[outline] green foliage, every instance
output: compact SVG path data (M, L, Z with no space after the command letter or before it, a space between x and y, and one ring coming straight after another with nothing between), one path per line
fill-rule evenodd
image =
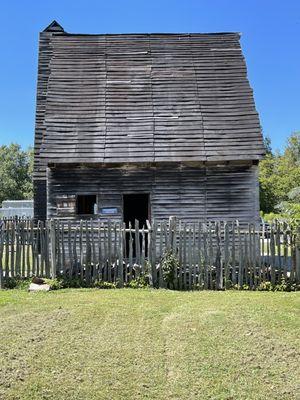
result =
M178 273L179 267L179 261L177 257L172 250L168 250L164 255L161 262L163 274L163 278L166 283L168 288L173 288L175 278L176 278Z
M8 278L4 278L3 283L4 289L15 289L28 290L28 288L31 282L31 278L9 277Z
M261 161L259 173L260 191L260 203L263 214L267 214L274 213L279 214L285 219L296 219L300 217L300 188L300 132L292 134L289 138L285 149L283 153L272 153L269 139L265 145L266 149L266 155L265 159Z
M88 285L85 281L78 278L57 278L55 279L44 279L45 283L49 285L51 290L56 290L68 288L86 288L109 289L115 289L119 287L118 282L110 282L99 280ZM283 278L280 283L274 285L269 281L261 282L255 290L259 291L288 292L300 291L300 284L298 283L287 281ZM176 276L174 272L178 269L179 265L177 258L171 252L167 252L164 259L163 267L165 272L164 279L168 288L173 288L173 283ZM32 282L32 278L9 277L9 278L4 279L4 289L11 289L28 290L29 286ZM125 288L136 289L145 289L150 287L149 281L148 277L140 277L135 279L134 279L124 285ZM228 282L227 289L232 290L238 290L249 291L250 289L249 285L245 284L240 288L238 284L232 286L232 282ZM200 287L198 283L193 289L202 290L204 285Z
M291 282L287 281L283 278L280 283L274 285L269 281L265 281L260 283L255 290L257 291L282 292L289 292L300 291L300 285L299 283ZM245 284L243 284L243 285L240 289L239 285L235 285L230 289L238 290L249 291L250 289L249 285Z
M32 282L32 278L9 277L4 279L4 288L7 289L13 289L28 290L29 287ZM49 285L50 285L50 289L53 290L61 289L65 287L64 281L58 278L59 279L44 279L45 283Z
M148 277L144 276L137 278L130 281L131 282L126 283L125 287L133 289L145 288L149 288L149 281Z
M49 285L51 290L56 290L64 288L63 281L59 279L55 278L57 279L44 279L45 283Z
M33 153L31 149L24 152L18 144L11 144L8 146L4 145L0 147L0 204L6 199L15 200L30 199L33 195L32 182L33 160Z
M61 277L57 278L61 284L62 288L84 288L88 287L86 281L78 277L73 278L65 277Z
M283 292L288 292L299 291L300 289L300 284L298 284L294 282L285 281L284 277L279 284L272 285L272 283L268 281L264 282L261 282L257 289L259 291L271 291L278 292L276 291Z
M117 284L112 282L100 281L101 280L97 281L96 281L93 286L96 288L101 289L115 289L117 288Z

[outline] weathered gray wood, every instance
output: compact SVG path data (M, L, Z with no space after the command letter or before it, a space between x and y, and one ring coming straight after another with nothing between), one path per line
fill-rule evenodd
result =
M91 245L91 262L93 265L93 273L92 277L93 281L95 277L95 270L97 262L96 261L97 257L96 252L95 235L94 226L93 220L90 220L90 227Z
M73 268L75 277L78 278L79 266L79 259L77 251L77 243L79 231L79 227L77 226L75 229L73 243L73 254L74 264Z
M141 234L142 242L141 252L140 261L142 275L144 275L145 271L145 261L146 263L145 256L145 246L146 248L145 241L145 229L143 225Z
M0 246L3 278L16 275L29 276L36 274L43 276L56 276L57 272L67 276L79 276L89 282L99 279L107 281L117 281L121 284L149 273L150 283L164 288L161 260L169 249L179 261L179 268L172 287L177 289L190 289L201 288L220 289L224 288L225 279L233 276L232 283L236 279L240 288L244 283L255 289L261 282L270 280L274 284L280 283L281 277L276 256L278 249L279 235L283 246L283 276L288 277L293 282L299 280L299 231L292 230L286 225L275 225L267 232L266 227L249 223L248 227L240 226L238 221L234 224L217 222L190 224L180 221L174 226L166 221L149 223L140 229L137 222L134 228L112 222L103 223L90 220L82 221L76 224L50 220L44 223L40 221L35 224L9 220L0 230ZM136 236L140 242L139 264L134 264L133 255L133 240ZM292 268L290 276L287 270L291 260L289 254L290 249L292 256ZM264 255L265 247L265 234L270 257ZM238 260L238 268L233 268L233 258ZM14 247L14 257L10 254ZM146 262L150 266L146 270ZM226 269L227 264L232 270ZM70 274L71 267L74 272ZM128 251L124 250L128 245Z
M112 277L111 274L111 267L108 262L108 234L106 226L103 223L103 230L104 234L103 237L104 241L103 242L103 256L104 266L104 274L105 280L111 282Z
M113 244L113 248L112 261L115 265L117 261L118 250L117 252L118 240L118 234L117 225L114 221L113 224L113 238L114 236ZM126 239L124 236L123 241L123 248L125 252L126 246Z
M21 272L20 263L21 259L21 255L20 230L20 223L18 223L16 224L15 235L15 240L14 244L15 248L15 270L16 276L20 276Z
M196 243L196 227L195 223L193 223L192 230L192 267L191 271L192 275L192 288L195 289L197 288L197 260L198 262Z
M154 276L155 262L153 258L153 230L150 224L149 220L146 221L146 222L148 233L147 232L148 237L147 246L148 264L149 270L149 282L152 287L154 282L153 274ZM154 240L155 242L155 237Z
M190 291L192 289L193 283L193 274L192 276L193 270L193 266L192 261L193 263L192 256L192 229L190 225L189 225L187 230L188 244L188 260L187 279L187 287Z
M238 280L238 284L239 288L242 288L244 279L244 261L243 248L241 231L239 223L237 221L237 231L238 243L239 261Z
M79 259L80 277L82 281L84 277L83 269L84 263L84 257L83 240L83 222L81 219L79 229Z
M10 274L9 249L10 232L8 227L6 224L5 239L5 275L7 278Z
M287 223L284 223L283 226L283 250L284 264L284 268L283 275L286 282L288 278L288 227Z
M236 221L232 222L232 234L231 241L232 239L231 254L231 280L233 285L235 285L238 283L237 280L236 261Z
M139 227L139 223L136 219L135 222L135 248L136 264L139 265L141 264L141 260L140 245L140 236Z
M184 285L183 282L184 269L183 260L183 233L182 229L181 222L179 222L178 237L178 255L179 267L178 282L179 290L182 290Z
M91 270L92 256L92 252L91 241L90 232L87 225L87 221L86 220L85 239L85 245L86 249L85 260L85 279L88 285L90 285L92 280Z
M183 228L183 275L182 273L183 281L183 288L186 289L188 288L187 281L187 241L187 228L186 223L184 223Z
M159 232L160 232L159 241L159 252L160 256L159 267L159 287L163 288L165 287L165 283L163 278L163 274L162 261L165 254L165 251L163 243L164 239L165 232L166 226L165 228L166 222L164 221L160 223L160 227Z
M74 261L72 247L72 234L71 225L71 221L68 221L68 227L67 225L68 233L68 249L69 265L69 269L68 273L70 279L73 275ZM74 237L74 241L75 243L75 239Z
M49 255L49 247L48 249L49 243L49 239L48 235L49 235L48 221L45 221L44 224L43 240L44 258L44 265L45 277L49 278L50 276Z
M260 237L261 245L261 258L260 262L263 262L261 274L263 280L266 280L267 274L267 269L265 265L266 261L265 250L266 252L265 245L265 235L266 237L265 223L263 223Z
M249 222L248 226L248 230L247 234L248 240L248 245L249 247L247 249L248 261L247 265L248 267L249 285L251 289L254 287L254 265L255 261L253 258L253 241L252 226Z
M261 247L260 235L260 231L256 229L255 225L254 228L254 249L255 269L255 276L256 282L255 280L256 286L259 286L261 282L262 278L261 273L261 262L262 264L261 255L261 250L260 245Z
M224 272L225 288L228 288L229 286L230 274L229 265L230 257L229 259L230 253L230 243L229 230L229 226L227 222L225 222L224 227Z
M300 225L299 225L296 230L295 245L295 264L296 268L295 275L295 281L298 283L300 283Z
M274 226L272 223L270 233L270 254L271 252L270 263L271 281L272 285L275 285L276 274L275 267L275 239Z
M97 237L98 251L98 258L97 262L98 266L97 278L99 281L103 281L103 267L104 269L103 262L103 255L102 246L101 227L101 223L99 220L97 225L98 231Z
M11 227L10 248L9 246L10 260L10 268L11 276L14 277L15 275L15 224L12 224Z
M202 225L203 231L203 252L204 272L204 289L208 289L209 287L209 276L208 259L209 261L208 254L208 236L206 223Z
M65 277L66 277L66 249L65 242L66 244L65 237L65 225L63 222L61 225L61 234L60 238L61 248L61 267L60 265L62 275Z
M56 260L56 236L55 225L53 220L51 220L50 223L50 236L51 248L50 246L51 252L51 277L52 279L56 278L57 269Z
M35 199L35 217L46 218L46 174L48 161L109 163L118 162L128 163L136 161L141 162L225 161L234 159L259 160L264 152L258 117L246 73L245 63L240 47L238 34L232 33L207 34L113 35L74 35L61 30L57 32L47 31L40 34L35 145L35 169L34 173Z
M21 265L21 276L26 277L26 237L25 228L26 224L24 221L21 226L21 244L22 248L21 249L22 256ZM48 250L49 249L45 248L45 265L47 258ZM45 238L45 246L47 246L47 241ZM46 272L46 264L45 266L45 274Z
M133 276L133 240L132 229L132 225L130 221L129 224L129 234L128 232L129 238L128 244L129 246L129 280L131 280Z
M26 277L30 277L31 263L31 256L30 252L31 250L30 245L31 231L30 227L31 228L30 224L27 225L26 236L26 244L27 242L26 251ZM51 221L48 221L49 227L49 231L50 229L50 227ZM49 235L50 243L51 241L50 237ZM51 253L51 249L50 247L50 251Z
M216 275L216 287L219 291L223 289L223 271L221 257L221 238L220 225L218 221L215 225L216 243L216 257L215 261Z
M119 246L118 265L118 279L120 287L123 287L124 285L124 276L123 257L123 225L121 225L119 231Z
M3 230L0 229L0 288L1 290L4 286L3 269L3 262L4 244L4 234Z
M210 289L214 289L212 275L212 268L214 264L214 260L213 237L213 224L210 222L209 221L208 228L208 271L209 287Z
M108 266L110 272L112 267L112 229L111 222L109 219L107 226L107 243L108 261ZM111 280L111 271L110 274L109 281ZM119 241L119 246L121 246L121 244ZM120 237L119 238L120 240Z

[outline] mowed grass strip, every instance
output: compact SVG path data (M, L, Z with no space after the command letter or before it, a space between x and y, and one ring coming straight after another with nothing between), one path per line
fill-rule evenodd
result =
M0 399L10 400L15 399L29 400L52 399L60 400L127 399L284 399L299 399L300 299L299 293L229 292L179 292L159 290L115 290L78 289L31 294L20 290L0 291Z

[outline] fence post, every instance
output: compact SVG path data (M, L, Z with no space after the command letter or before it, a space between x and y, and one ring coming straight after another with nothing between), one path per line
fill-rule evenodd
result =
M50 238L51 262L51 277L52 279L56 278L56 234L54 222L51 218L50 223Z
M124 286L124 277L123 258L124 253L123 246L123 225L121 222L119 232L119 253L118 260L118 274L117 274L119 281L119 286L122 287Z
M216 259L215 263L216 273L216 287L219 291L223 289L223 271L222 267L221 250L221 240L220 233L221 235L220 228L220 223L216 221L215 225L216 243Z
M153 288L154 282L153 263L153 255L152 250L153 252L152 246L153 248L152 233L152 228L150 223L149 220L146 220L146 223L148 231L148 244L147 242L148 248L147 252L148 256L148 260L149 276L149 280L150 286L152 286Z
M298 226L297 226L295 242L295 256L296 264L295 279L296 283L299 283L300 281L300 222Z
M3 284L3 258L4 240L4 232L2 232L1 227L0 225L0 289L2 289L4 285Z

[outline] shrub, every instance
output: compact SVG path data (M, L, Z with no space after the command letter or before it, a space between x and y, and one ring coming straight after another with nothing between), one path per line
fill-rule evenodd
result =
M145 276L143 276L132 280L124 285L126 286L124 287L135 289L143 288L147 288L150 286L149 283L149 278Z
M93 286L96 288L101 289L115 289L117 288L117 284L112 282L100 281L96 281Z
M61 287L59 288L84 288L89 287L84 279L82 279L79 277L70 278L68 277L60 277L56 279L60 282Z
M31 282L31 278L9 277L4 279L4 285L3 285L5 289L16 289L27 290Z
M57 278L55 279L44 279L45 283L49 285L51 290L56 290L61 289L65 286L63 286L63 281Z
M179 267L179 261L177 257L172 250L168 250L164 255L161 262L163 277L163 279L167 285L168 288L173 288L174 286L174 282L178 275Z
M257 290L262 291L277 291L284 292L299 291L300 289L300 284L293 282L286 281L283 277L281 281L279 284L272 285L272 283L268 281L264 282L261 282L257 289Z

